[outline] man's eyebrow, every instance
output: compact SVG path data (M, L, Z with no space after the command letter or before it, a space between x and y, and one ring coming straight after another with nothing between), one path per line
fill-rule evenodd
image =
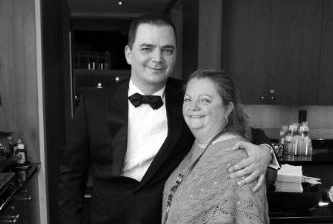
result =
M140 44L140 47L153 47L156 45L151 44L144 43Z
M138 46L143 47L152 47L150 48L155 47L157 46L153 44L143 43ZM176 48L175 45L165 45L160 48L166 49L164 48L175 49Z
M177 48L173 45L165 45L161 47L164 48L170 48L174 49Z

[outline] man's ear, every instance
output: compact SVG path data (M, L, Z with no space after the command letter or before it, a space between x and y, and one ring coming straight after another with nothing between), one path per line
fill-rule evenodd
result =
M131 65L131 59L132 53L131 48L127 45L126 44L124 51L126 60L129 65Z

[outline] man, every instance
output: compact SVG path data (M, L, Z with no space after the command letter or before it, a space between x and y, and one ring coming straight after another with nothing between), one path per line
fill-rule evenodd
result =
M131 75L130 80L116 83L111 88L91 90L85 94L77 114L74 119L71 140L63 151L63 159L60 167L59 184L59 205L61 217L61 223L79 223L85 184L89 168L93 181L93 186L91 208L91 223L96 224L140 224L160 223L161 215L161 202L163 186L165 181L171 172L180 162L192 145L193 137L184 122L181 111L183 98L182 91L182 82L169 78L174 68L176 57L176 44L175 29L173 25L167 18L150 16L135 20L130 27L128 44L125 48L125 56L127 61L131 66ZM247 148L249 158L230 170L242 169L232 175L246 177L241 185L264 175L271 156L269 150L264 146L260 148L251 144L245 144L241 146ZM262 184L263 179L258 182L258 187ZM143 98L140 94L150 96Z

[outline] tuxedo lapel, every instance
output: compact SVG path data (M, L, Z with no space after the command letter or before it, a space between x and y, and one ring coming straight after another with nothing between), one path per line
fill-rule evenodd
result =
M174 146L181 137L182 132L183 128L183 122L181 109L182 105L182 97L180 89L176 89L171 85L167 85L165 90L167 118L168 120L168 135L166 139L158 152L155 157L143 178L139 187L143 185L156 174L156 173L161 166L176 150Z
M108 124L112 139L112 159L113 157L112 166L112 174L117 176L121 175L125 156L127 149L128 110L128 81L121 83L115 89L110 91L110 97L108 111Z

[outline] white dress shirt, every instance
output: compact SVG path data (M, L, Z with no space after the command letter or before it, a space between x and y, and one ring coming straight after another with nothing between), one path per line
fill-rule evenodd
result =
M165 102L165 87L151 95L157 95L162 97L163 106L156 110L152 109L150 105L146 104L143 104L135 108L128 99L128 132L127 149L123 171L123 175L141 181L141 180L149 167L155 156L164 142L167 136L168 130ZM130 79L129 85L128 96L137 93L144 95L134 84Z

